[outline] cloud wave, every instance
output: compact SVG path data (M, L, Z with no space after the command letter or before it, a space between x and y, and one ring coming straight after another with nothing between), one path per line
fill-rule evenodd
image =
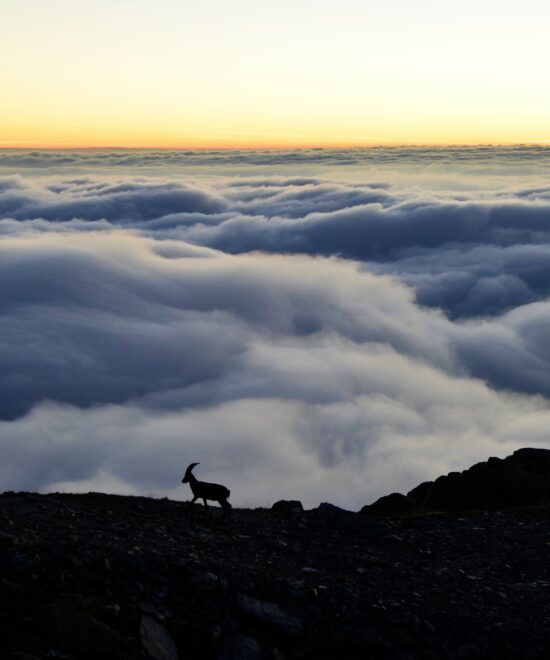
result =
M540 444L549 415L542 400L496 392L467 371L495 341L495 363L485 354L487 369L498 367L503 347L508 349L509 375L516 371L512 356L527 363L529 346L517 344L512 332L532 338L532 322L537 326L549 311L496 326L460 327L436 312L417 307L411 291L388 277L371 275L352 262L306 256L230 255L183 243L159 241L124 232L103 233L21 236L0 241L0 273L2 309L0 353L4 456L1 478L6 487L86 489L104 487L126 491L165 494L185 464L200 456L249 486L235 489L236 502L266 502L282 488L312 504L322 496L348 506L358 506L382 491L389 478L396 487L409 487L422 478L489 453L505 453L528 438ZM251 474L265 476L256 485Z
M184 465L200 459L205 478L229 482L236 504L266 504L286 494L313 505L324 499L356 508L391 489L406 489L423 480L526 445L547 445L550 389L550 262L550 186L529 172L540 152L446 150L438 153L388 150L376 154L342 152L162 154L148 152L0 153L0 167L16 172L0 178L0 434L3 450L0 484L5 488L95 489L185 497L178 485ZM436 173L418 175L377 176L376 163L398 170L399 158L409 167L435 162ZM369 176L339 177L334 170L370 160ZM126 168L151 168L156 161L160 171L125 174ZM503 173L507 169L524 172L512 185ZM492 173L476 181L484 157ZM183 161L199 169L177 172ZM289 158L294 171L278 169ZM453 175L437 178L452 163Z
M527 185L510 189L456 191L401 188L378 181L358 184L303 177L250 177L188 180L153 177L30 179L18 176L0 178L0 212L4 217L1 233L81 231L117 228L133 229L153 238L185 241L236 254L253 251L330 256L361 260L371 272L393 276L414 288L420 304L442 309L453 319L501 314L518 306L546 299L550 290L548 247L550 243L550 187Z

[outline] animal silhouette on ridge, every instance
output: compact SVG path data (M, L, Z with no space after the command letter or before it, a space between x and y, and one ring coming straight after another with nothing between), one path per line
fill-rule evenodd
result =
M200 463L192 463L187 468L181 483L188 483L193 493L193 498L190 503L191 505L199 498L203 499L205 508L208 509L207 500L213 500L218 502L224 511L224 517L229 516L232 508L231 504L227 501L230 495L230 490L222 485L199 481L192 473L193 468Z

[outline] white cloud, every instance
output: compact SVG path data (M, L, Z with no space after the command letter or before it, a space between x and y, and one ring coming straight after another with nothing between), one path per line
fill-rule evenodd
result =
M310 507L325 499L355 509L391 490L407 490L423 480L526 445L547 445L550 387L548 243L550 222L549 189L534 177L513 188L502 182L506 168L527 172L534 160L492 155L500 177L498 186L474 184L475 152L454 187L427 188L339 180L322 175L270 175L270 168L282 166L284 154L212 154L187 156L193 163L219 163L219 175L181 177L169 169L184 158L181 154L108 154L94 166L92 153L65 155L63 164L56 154L0 154L0 166L42 168L40 175L0 177L0 339L0 435L3 452L0 486L6 489L106 490L188 498L180 480L187 463L199 461L198 476L230 486L235 505L266 505L282 497L300 498ZM335 168L363 156L344 151L318 155L305 153L295 160ZM153 160L165 168L154 176L123 176L120 168L152 167ZM423 164L417 152L401 152L410 169ZM245 176L228 176L226 171L240 161L249 168ZM398 156L387 149L382 158L388 168ZM57 171L68 167L91 172L68 176ZM251 177L250 168L263 159L262 171Z

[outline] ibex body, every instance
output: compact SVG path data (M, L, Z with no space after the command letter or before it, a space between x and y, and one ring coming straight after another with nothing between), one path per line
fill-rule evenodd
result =
M200 463L193 463L188 466L181 483L189 483L191 489L193 494L192 505L197 499L202 498L205 508L208 508L207 500L217 501L224 510L224 517L230 515L232 507L228 500L230 493L229 489L222 485L199 481L192 473L193 468Z

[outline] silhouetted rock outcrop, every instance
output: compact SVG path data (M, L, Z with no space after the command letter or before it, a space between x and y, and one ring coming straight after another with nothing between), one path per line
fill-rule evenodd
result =
M452 472L433 481L425 482L410 491L406 496L396 493L381 498L374 503L363 508L363 513L401 514L409 512L423 513L443 511L498 510L520 507L550 504L550 450L543 449L523 448L504 459L493 457L477 464L462 472Z
M304 510L301 502L297 500L279 500L272 505L271 510L275 512L286 516L289 515L295 515L303 513Z
M413 511L414 507L413 501L405 495L395 492L380 498L373 504L365 507L360 511L363 513L394 514L408 513Z

